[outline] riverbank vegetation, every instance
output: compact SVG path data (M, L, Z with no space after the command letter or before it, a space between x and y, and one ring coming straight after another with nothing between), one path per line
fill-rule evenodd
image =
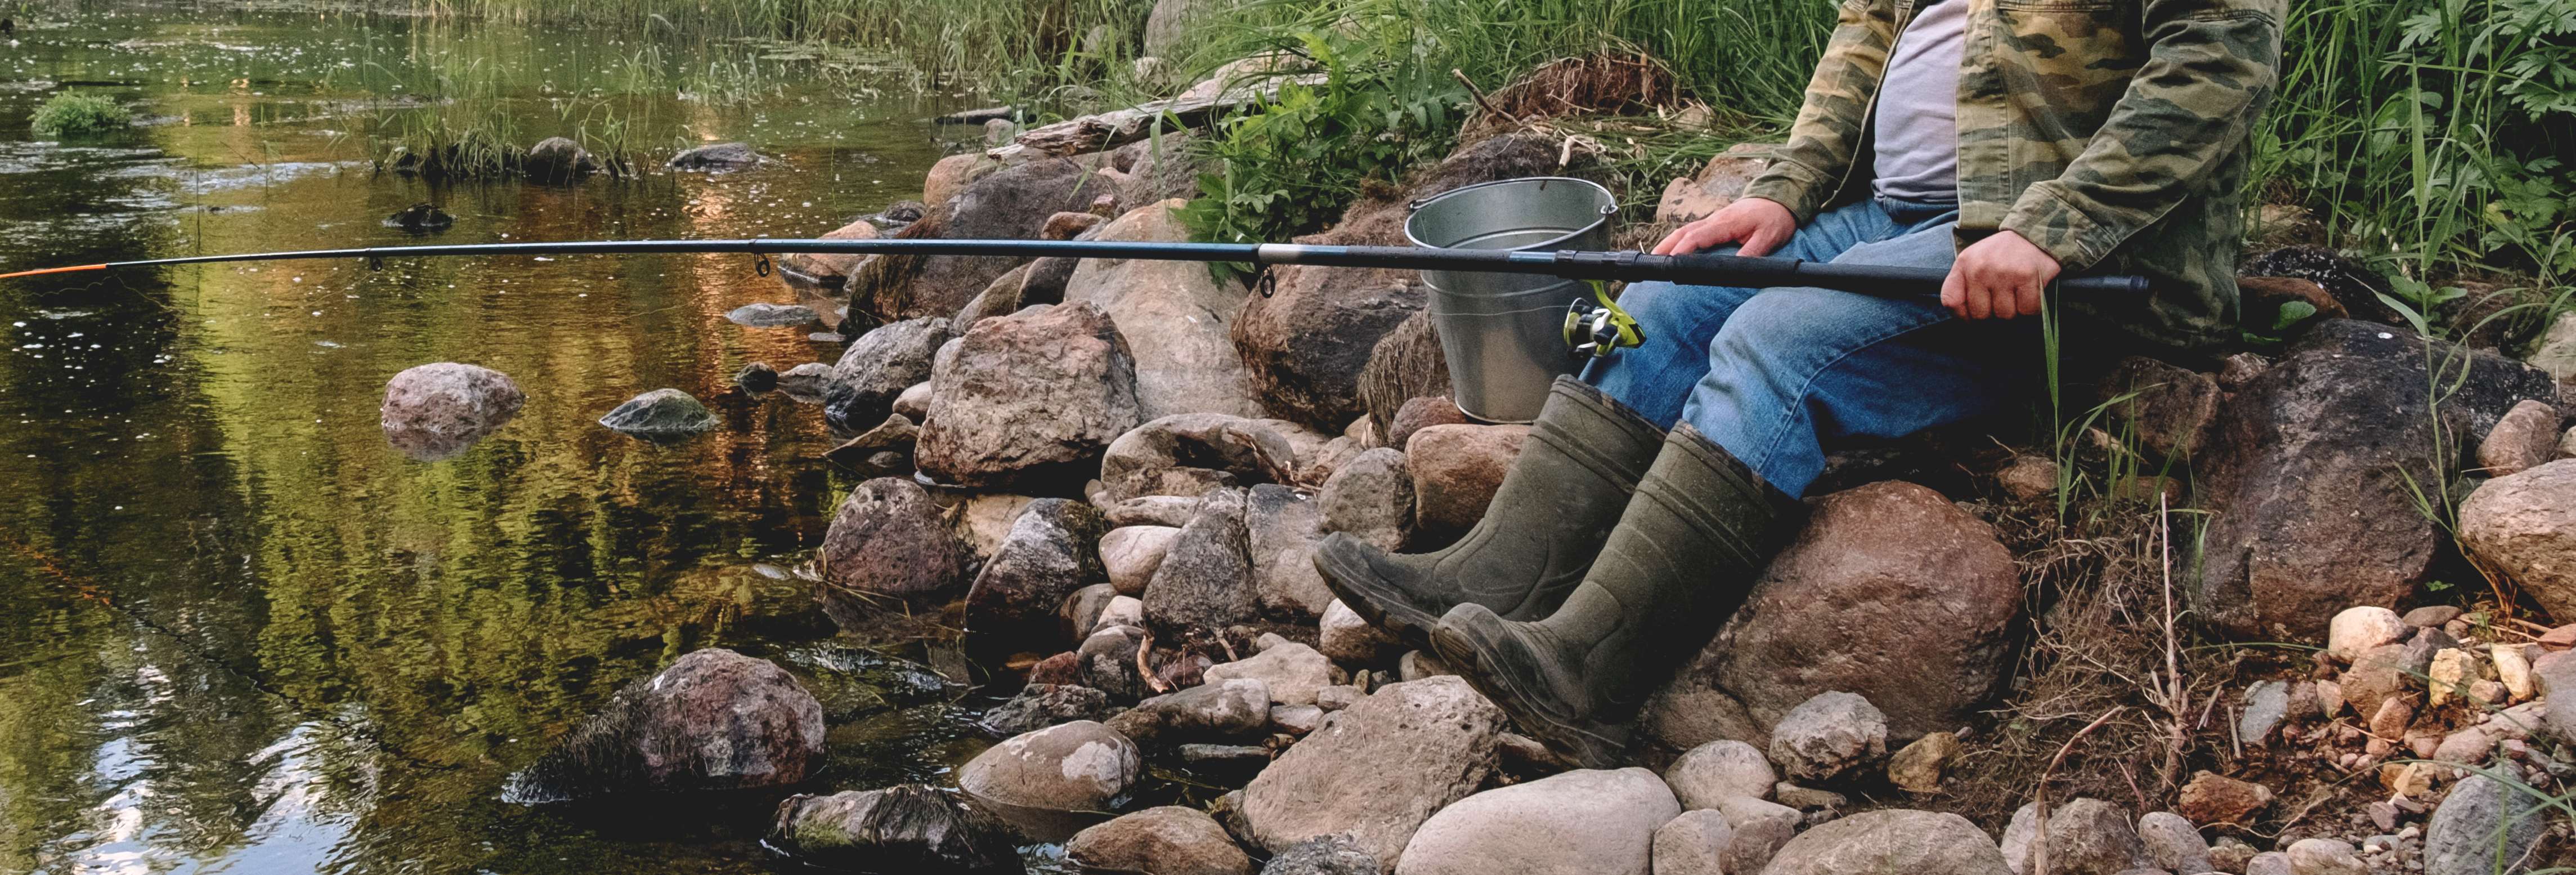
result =
M110 97L66 91L54 96L38 107L31 120L30 128L40 136L58 136L96 133L127 127L131 124L131 113Z

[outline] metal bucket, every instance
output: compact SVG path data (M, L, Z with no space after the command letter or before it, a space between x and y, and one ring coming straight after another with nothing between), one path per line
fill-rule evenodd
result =
M1449 366L1455 403L1466 415L1489 422L1520 423L1536 419L1556 376L1573 373L1581 364L1564 339L1564 315L1570 301L1591 296L1586 282L1540 275L1424 270L1421 277L1432 290L1430 312ZM1515 250L1607 250L1616 203L1608 190L1587 180L1558 177L1530 177L1465 186L1412 204L1404 232L1413 246Z

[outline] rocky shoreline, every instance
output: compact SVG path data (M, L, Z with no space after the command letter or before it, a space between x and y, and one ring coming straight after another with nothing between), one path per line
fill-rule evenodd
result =
M955 618L967 651L1017 694L983 716L998 743L955 772L955 788L910 785L784 800L770 844L800 861L878 871L1019 871L1016 842L1059 841L1083 870L1166 873L1903 873L2339 875L2528 872L2576 861L2568 804L2576 757L2576 685L2576 436L2563 413L2576 366L2576 314L2513 337L2426 338L2389 313L2350 262L2299 248L2249 261L2247 323L2309 306L2279 346L2207 364L2124 360L2090 382L2104 405L2061 454L2025 426L1843 452L1810 499L1811 521L1718 634L1648 705L1632 768L1571 770L1426 653L1409 651L1333 598L1309 561L1316 542L1337 531L1393 551L1440 547L1482 515L1527 430L1459 414L1416 278L1392 272L1278 267L1259 292L1190 264L879 256L788 265L836 290L816 313L852 339L836 363L746 368L742 388L816 403L853 438L829 458L860 475L818 549L816 598L845 627L900 609ZM635 686L527 774L526 797L799 787L823 736L812 696L762 662L711 649ZM971 154L940 162L902 224L856 221L836 235L1185 240L1174 214L1195 173L1169 141L1077 155ZM1546 137L1507 133L1473 141L1399 190L1364 197L1314 243L1395 243L1407 201L1490 178L1588 172L1583 156ZM450 453L516 410L520 396L498 373L434 365L397 378L384 409L388 435ZM2054 640L2106 631L2148 642L2135 661L2095 667L2128 683L2078 710L2051 704ZM1658 221L1686 219L1730 198L1760 150L1743 149L1668 187ZM1131 808L1150 770L1169 767L1227 789L1210 804ZM2116 526L2068 524L2068 495L2089 519L2131 521L2130 553L2059 549ZM2068 756L2117 738L2154 738L2155 748Z

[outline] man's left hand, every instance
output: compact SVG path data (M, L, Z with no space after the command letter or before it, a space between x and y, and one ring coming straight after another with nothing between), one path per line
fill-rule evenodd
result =
M2014 231L1999 231L1960 251L1939 293L1942 304L1963 319L2007 319L2041 313L2043 290L2061 272L2061 265L2051 256Z

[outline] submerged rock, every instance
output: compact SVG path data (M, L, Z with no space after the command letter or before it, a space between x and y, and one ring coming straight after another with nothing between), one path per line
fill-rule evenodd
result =
M963 581L967 557L940 509L921 486L907 478L884 477L866 481L855 487L838 508L820 548L821 594L827 611L846 627L870 614L868 596L888 596L901 600L924 600L942 597Z
M1055 634L1059 610L1069 596L1086 586L1108 580L1095 548L1106 526L1099 511L1087 503L1057 498L1033 500L1016 518L1010 530L976 578L965 603L967 642L978 652L1003 655L1020 649L1048 653L1062 644Z
M739 307L727 313L727 320L746 327L777 327L800 326L816 321L818 317L814 310L806 306L758 302Z
M690 148L675 155L667 161L666 166L679 170L728 170L757 165L763 157L744 142L727 142Z
M715 416L696 398L678 389L666 388L644 393L619 406L598 420L601 425L629 436L650 440L662 440L683 438L714 429L719 423Z
M562 137L553 137L540 141L529 148L522 159L522 169L526 177L533 181L549 183L561 183L578 181L599 169L588 152L576 142Z
M415 460L430 461L451 457L508 422L524 405L525 396L508 376L492 369L457 363L436 363L405 369L388 382L380 411L381 425L389 443Z
M508 779L503 798L525 805L633 792L671 793L780 787L799 783L822 758L825 728L821 704L785 671L769 661L712 648L688 653L656 676L626 685L605 707L534 764Z
M878 790L845 792L827 796L795 795L781 802L768 842L801 862L824 867L884 872L956 873L963 875L1024 872L1011 831L1001 821L977 809L952 792L918 784L905 784Z
M426 232L446 229L454 224L453 216L429 203L420 202L390 215L383 223L389 227L396 227L413 232Z
M756 394L771 391L779 386L779 375L773 367L763 362L752 362L739 369L734 378L734 383L745 391Z

